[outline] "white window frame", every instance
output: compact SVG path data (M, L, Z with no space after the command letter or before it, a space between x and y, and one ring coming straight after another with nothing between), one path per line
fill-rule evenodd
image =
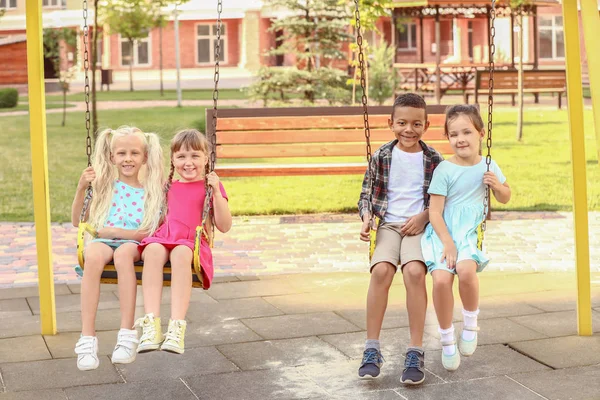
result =
M151 32L149 32L147 37L142 39L135 40L133 43L133 67L148 67L152 66L152 39ZM142 42L148 42L148 63L140 64L138 57L138 44ZM128 39L124 38L119 35L119 56L120 66L123 67L129 68L129 65L123 65L123 59L122 44L128 42Z
M202 66L206 66L213 65L215 61L214 47L214 43L216 40L216 35L213 35L212 28L216 23L196 23L195 26L195 61L196 65ZM209 48L210 54L210 58L209 62L199 62L198 46L198 42L200 38L204 39L208 38L210 42ZM224 60L220 62L228 65L228 47L227 34L229 31L229 26L223 22L223 26L225 26L225 30L226 34L221 34L221 38L224 44L222 49L220 50ZM198 26L209 26L209 36L204 35L200 36L198 33Z
M538 22L538 30L540 34L543 31L550 31L552 39L552 57L543 57L540 51L539 58L542 60L565 60L564 56L562 57L557 57L557 45L556 36L558 32L561 32L563 36L563 42L564 40L564 26L556 24L556 19L562 16L558 15L539 15L538 18L551 18L552 22L552 26L543 26ZM538 53L540 50L540 45L541 35L538 34ZM564 18L563 21L564 24Z
M11 0L1 0L4 1L5 6L0 6L0 9L11 10L17 9L18 7L18 0L14 0L15 4L14 6L10 6Z
M406 29L408 33L408 47L400 47L400 45L399 40L397 44L397 48L399 52L413 52L417 50L417 45L418 37L415 42L416 43L412 43L412 36L410 31L414 25L416 34L417 37L418 35L418 30L415 22L411 22L407 23L400 24L406 26ZM398 35L402 32L398 31Z
M61 9L66 8L66 0L42 0L42 4L43 8L56 8ZM47 1L49 3L46 5L43 3Z

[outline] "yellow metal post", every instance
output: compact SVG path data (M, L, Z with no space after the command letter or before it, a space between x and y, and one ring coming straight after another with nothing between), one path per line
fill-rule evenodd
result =
M598 4L597 0L581 0L581 13L584 32L588 68L588 72L590 84L590 90L592 94L592 103L595 126L597 154L599 164L600 162L600 53L596 44L594 46L595 39L600 37L600 18L598 10Z
M41 330L44 335L54 335L56 331L56 321L51 246L48 170L47 163L46 114L45 104L43 43L42 38L42 0L26 0L26 24L29 104L33 194L37 252L38 262L38 276L40 300Z
M563 0L562 5L564 25L564 39L567 81L567 88L569 119L569 127L571 140L572 160L574 215L574 228L578 294L577 302L578 334L587 336L592 335L591 294L590 277L587 193L585 146L583 105L583 94L582 90L578 12L577 0Z

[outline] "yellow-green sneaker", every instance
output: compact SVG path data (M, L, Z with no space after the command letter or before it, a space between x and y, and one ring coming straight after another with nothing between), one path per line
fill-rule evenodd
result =
M140 353L159 349L160 346L164 339L164 337L161 328L161 322L160 317L155 317L153 313L149 313L135 322L135 327L142 327L142 335L136 352Z
M168 331L165 338L160 350L181 354L185 353L184 352L184 340L186 328L187 324L185 320L169 320Z

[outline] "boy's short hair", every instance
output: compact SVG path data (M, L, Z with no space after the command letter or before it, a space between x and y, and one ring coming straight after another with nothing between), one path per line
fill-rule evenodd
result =
M414 108L423 109L425 114L425 120L426 122L428 117L427 112L427 108L425 100L420 96L414 93L408 93L400 95L396 98L393 105L392 114L392 119L394 118L394 114L396 107L410 107Z

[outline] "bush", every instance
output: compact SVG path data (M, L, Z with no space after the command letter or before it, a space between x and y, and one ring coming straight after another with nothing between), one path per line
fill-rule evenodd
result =
M5 89L0 89L0 108L13 108L17 106L18 102L18 93L17 89L11 88Z
M394 50L391 46L385 45L380 45L374 49L372 61L370 59L369 80L369 98L375 100L380 105L393 96L396 84L396 72L393 66L393 58Z

